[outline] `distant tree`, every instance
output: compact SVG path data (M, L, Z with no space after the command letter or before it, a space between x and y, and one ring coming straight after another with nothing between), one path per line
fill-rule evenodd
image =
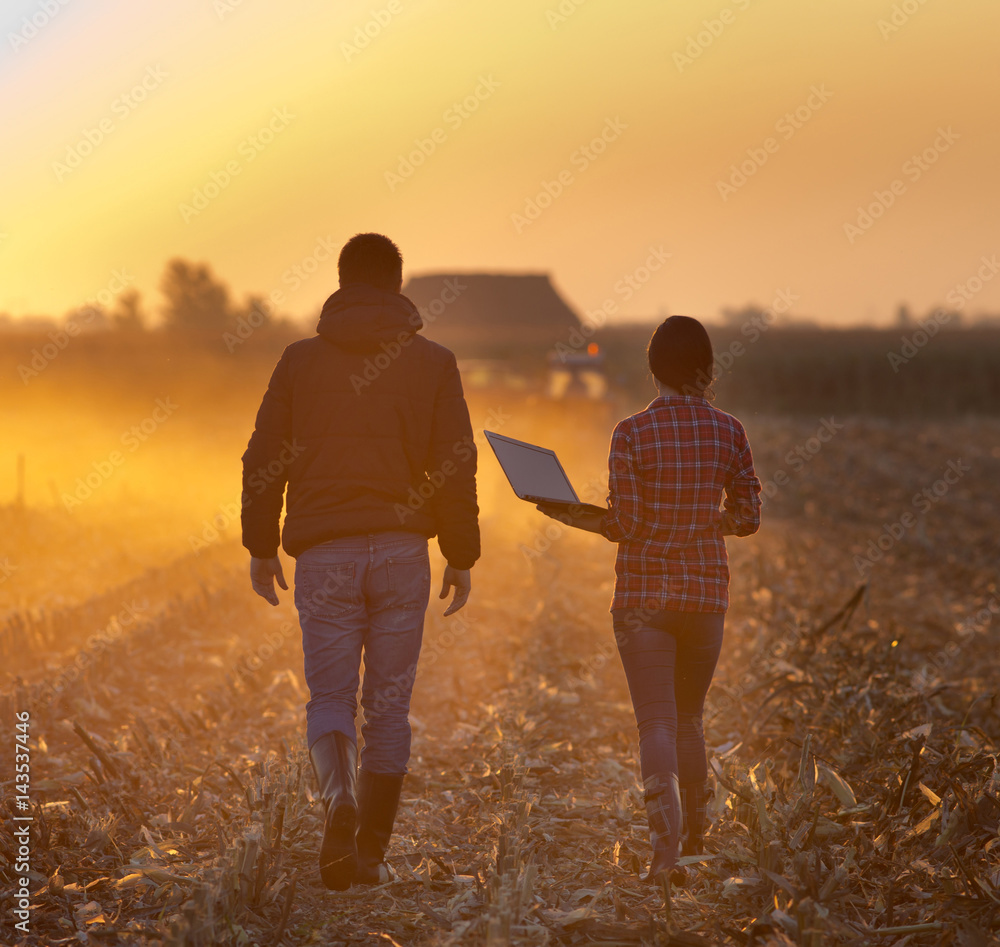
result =
M141 302L141 295L136 289L128 289L119 295L116 305L111 314L111 321L115 329L126 331L142 331L145 326L145 320Z
M723 323L728 326L733 327L739 327L747 323L752 323L756 320L759 325L763 318L764 310L753 304L749 304L739 309L728 307L722 309L721 314ZM765 325L768 320L764 320Z
M228 286L216 280L207 264L194 264L178 258L169 261L159 286L166 302L163 311L165 323L169 328L182 329L208 329L223 332L232 319L231 305Z
M942 306L938 306L930 309L925 318L927 320L932 320L943 326L953 329L961 328L969 324L966 318L968 314L956 309L947 308Z
M105 331L110 328L110 320L107 312L100 303L92 302L72 309L66 312L63 318L63 323L74 326L76 331L87 332L95 332Z
M252 328L257 328L269 326L273 323L272 305L266 297L256 294L250 294L245 297L245 304L234 314L238 325L241 318Z
M906 329L914 323L909 309L906 304L900 304L897 310L897 325L902 329Z

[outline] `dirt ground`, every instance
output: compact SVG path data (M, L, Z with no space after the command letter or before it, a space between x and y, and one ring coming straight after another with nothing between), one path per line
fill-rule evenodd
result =
M389 860L398 878L386 886L335 893L322 888L316 867L321 811L305 752L302 657L291 591L273 609L252 593L231 503L238 497L238 458L250 429L221 427L197 465L165 436L78 507L48 501L0 508L2 729L5 746L15 746L19 711L30 713L30 922L27 936L13 927L16 888L13 754L4 753L0 942L33 944L616 944L987 945L1000 936L1000 767L998 759L1000 424L994 420L891 424L872 419L744 417L767 496L760 533L728 541L733 575L725 645L704 720L714 789L705 856L687 865L688 882L665 895L638 880L649 856L633 714L610 630L614 546L555 524L512 496L487 447L480 454L484 552L467 609L446 620L433 596L412 710L413 755ZM555 447L584 499L601 500L612 409L506 402L481 394L472 399L473 424ZM105 451L93 438L73 456L81 473ZM144 496L140 476L154 467L168 488ZM186 485L200 476L212 483L196 495ZM432 544L435 581L443 566Z

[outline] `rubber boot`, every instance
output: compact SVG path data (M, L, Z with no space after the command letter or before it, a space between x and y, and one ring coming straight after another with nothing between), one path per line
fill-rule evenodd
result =
M357 836L358 862L356 881L361 884L377 884L390 880L392 875L383 858L392 834L403 782L405 775L373 773L362 768L359 773L358 788L359 826Z
M685 824L685 831L681 851L682 856L695 856L703 854L704 849L703 845L708 789L707 783L694 783L680 787L682 808Z
M357 772L357 746L350 736L339 731L333 731L325 734L315 741L310 749L310 756L317 779L325 811L325 824L320 856L320 871L322 879L327 888L340 891L348 889L355 879L358 861L356 838L358 815L356 792Z
M656 883L664 873L670 874L674 869L678 855L681 822L680 792L676 775L664 776L654 775L645 780L645 799L651 844L653 851L650 868L643 880Z

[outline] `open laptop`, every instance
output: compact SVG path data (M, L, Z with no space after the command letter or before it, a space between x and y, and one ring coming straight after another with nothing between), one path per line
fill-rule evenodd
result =
M580 501L554 451L488 431L483 431L515 493L520 499L535 503L545 503L575 508L580 512L607 513L607 508Z

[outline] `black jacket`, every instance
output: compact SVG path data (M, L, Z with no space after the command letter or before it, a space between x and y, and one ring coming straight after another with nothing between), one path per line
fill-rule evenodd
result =
M244 545L254 557L268 558L277 554L282 498L287 482L286 515L281 536L282 547L293 558L312 546L342 536L402 530L438 537L439 548L451 567L469 569L481 554L475 477L477 453L455 357L451 351L418 335L423 320L408 298L358 283L340 289L325 302L315 336L288 345L274 369L243 459L242 524Z

